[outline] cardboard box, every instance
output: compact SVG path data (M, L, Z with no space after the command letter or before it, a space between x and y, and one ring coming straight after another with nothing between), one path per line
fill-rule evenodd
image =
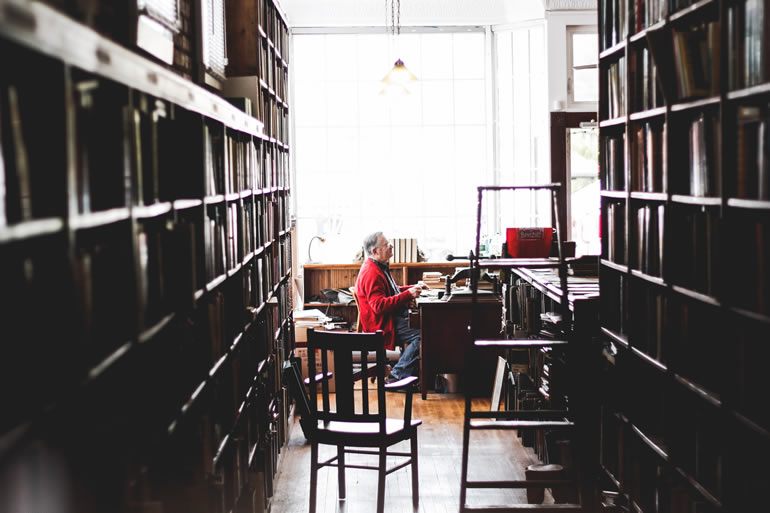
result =
M308 347L296 347L294 351L296 356L301 359L301 369L303 382L308 376ZM321 372L321 360L320 351L316 349L316 374ZM334 362L332 353L328 351L328 370L334 373ZM335 382L333 377L329 382L329 388L330 392L335 392ZM317 386L320 387L321 383Z

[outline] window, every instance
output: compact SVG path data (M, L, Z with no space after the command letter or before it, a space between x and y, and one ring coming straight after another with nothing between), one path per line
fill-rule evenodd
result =
M545 39L543 25L533 25L495 32L496 110L497 122L495 172L499 185L524 185L550 182L550 172L547 154L548 148L548 114L547 103ZM499 203L493 204L497 214L493 216L495 225L490 224L487 235L495 239L503 239L507 227L546 227L551 225L551 202L548 192L518 191L498 195Z
M490 182L485 153L487 142L485 34L481 29L459 32L402 33L399 39L400 57L419 80L411 96L392 98L379 96L380 80L391 68L396 57L389 55L387 34L293 34L294 97L293 101L297 212L298 248L306 248L312 236L324 236L326 243L314 247L314 258L327 262L350 262L359 250L364 235L380 229L390 238L414 236L428 259L442 260L448 253L466 255L475 243L476 186Z
M595 27L573 26L567 28L568 82L568 101L570 107L584 107L588 104L598 102L598 35Z

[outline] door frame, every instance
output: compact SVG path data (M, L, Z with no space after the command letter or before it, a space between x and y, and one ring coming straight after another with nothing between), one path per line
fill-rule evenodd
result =
M598 112L550 112L550 141L551 163L551 183L561 183L562 187L557 191L557 198L559 205L559 224L563 232L558 234L562 241L567 240L567 234L570 230L567 222L570 217L568 200L569 178L567 174L567 128L580 128L580 123L598 120ZM554 219L551 224L556 228L556 220Z

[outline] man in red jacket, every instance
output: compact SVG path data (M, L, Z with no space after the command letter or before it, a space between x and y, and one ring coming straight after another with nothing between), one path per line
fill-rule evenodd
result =
M418 374L419 346L420 330L408 327L408 305L421 294L422 287L418 285L410 286L398 286L390 274L388 262L393 253L393 247L381 232L375 232L364 239L365 259L355 284L362 329L367 332L382 330L386 349L393 349L396 344L404 344L404 349L398 362L391 371L390 382Z

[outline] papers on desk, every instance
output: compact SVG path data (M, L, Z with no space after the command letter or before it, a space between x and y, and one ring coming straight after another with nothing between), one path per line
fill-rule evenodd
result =
M333 320L318 309L307 309L309 310L294 311L295 337L296 342L304 343L307 339L307 328L313 328L335 329L335 325L331 321Z
M468 302L472 301L472 290L468 287L454 289L448 299L449 302ZM499 298L490 290L479 289L477 292L477 302L498 302Z

